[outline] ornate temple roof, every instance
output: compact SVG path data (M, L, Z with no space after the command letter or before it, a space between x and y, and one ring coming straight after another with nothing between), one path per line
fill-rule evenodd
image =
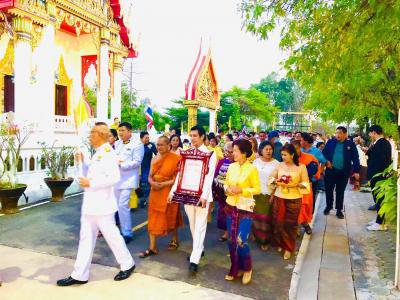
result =
M186 101L199 101L200 106L215 109L219 107L219 97L218 86L216 78L215 73L212 57L211 48L209 47L203 47L201 42L199 49L194 65L192 68L185 86L185 97Z
M105 27L110 29L112 34L111 39L119 34L120 41L128 50L128 57L136 57L138 53L133 42L132 30L131 29L132 23L130 11L132 0L126 0L52 0L57 6L56 17L62 29L77 34L91 33L100 28ZM46 7L48 3L46 0L41 0L30 2L30 0L0 0L0 10L15 15L29 16L37 24L45 25L49 17Z

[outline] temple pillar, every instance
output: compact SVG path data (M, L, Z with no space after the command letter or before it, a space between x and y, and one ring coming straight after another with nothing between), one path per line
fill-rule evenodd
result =
M211 132L216 133L217 121L217 111L212 109L209 109L209 132Z
M114 58L114 77L113 75L114 82L113 87L114 85L114 96L111 103L111 117L112 121L117 116L120 120L121 118L121 98L122 92L121 88L122 82L122 74L123 60L121 55L115 53Z
M40 128L45 131L50 131L54 130L55 100L55 76L54 76L57 64L57 60L55 46L55 38L56 6L54 2L48 1L46 4L46 8L50 18L48 24L43 28L42 41L46 45L43 49L42 59L44 59L48 62L39 65L40 75L40 82L38 82L40 91L40 97L37 101L40 105L41 108L40 113L40 118L38 115L39 124Z
M110 31L106 28L102 28L100 35L100 44L99 67L99 72L100 76L99 89L97 100L97 119L100 121L108 121L108 99L110 83L109 75L108 71L109 65L109 55L110 35Z
M196 125L197 125L197 118L198 108L199 104L192 101L189 102L191 103L186 103L185 105L188 109L188 133L189 133L191 128Z
M31 36L32 28L32 19L21 17L14 17L12 25L15 32L16 33L14 45L14 90L15 112L17 120L22 122L26 121L31 122L33 121L33 116L32 112L36 111L37 107L33 96L30 92L31 61L32 57L32 48L31 44L32 34Z

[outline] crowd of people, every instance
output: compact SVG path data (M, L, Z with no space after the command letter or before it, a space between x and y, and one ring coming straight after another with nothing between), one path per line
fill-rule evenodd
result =
M152 143L148 132L140 132L140 141L133 138L131 125L125 121L109 129L105 123L97 123L93 128L90 135L91 144L96 151L93 158L81 153L76 154L77 165L83 165L83 172L79 178L79 183L85 190L82 208L80 239L76 262L71 276L56 282L60 286L87 283L89 276L89 269L96 240L100 231L113 252L121 268L114 280L122 280L128 278L135 268L135 263L126 246L132 239L132 229L130 202L133 193L139 197L141 206L148 209L148 247L139 254L140 259L158 254L157 238L172 235L167 250L173 251L179 248L179 230L184 224L181 206L186 213L192 237L192 252L187 258L191 273L198 272L199 263L204 253L204 241L208 223L216 209L217 226L221 231L219 242L228 244L231 267L224 279L231 281L240 277L243 284L249 284L252 276L252 262L249 241L253 240L262 251L267 251L272 247L282 254L284 260L290 259L296 249L296 239L303 227L306 234L313 234L311 225L318 191L325 191L326 199L324 214L329 215L335 202L336 218L344 219L344 199L346 187L350 178L356 189L369 184L373 188L383 177L378 175L392 162L393 143L384 137L382 127L374 125L369 128L370 146L366 148L363 138L359 136L349 138L346 127L338 126L333 137L325 137L318 133L265 131L247 133L235 131L228 133L221 131L207 134L203 127L195 126L190 130L188 139L183 139L178 129L160 136ZM191 148L210 155L206 174L190 174L190 176L204 176L197 205L185 204L174 201L179 179L188 176L180 166L181 157ZM377 214L377 218L368 224L368 230L385 230L384 216ZM373 191L375 203L371 209L379 210L381 201ZM187 178L194 181L198 178Z

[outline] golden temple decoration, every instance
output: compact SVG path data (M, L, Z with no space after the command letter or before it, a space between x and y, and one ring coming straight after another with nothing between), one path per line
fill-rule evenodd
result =
M72 87L72 80L68 75L65 66L64 61L62 56L61 55L57 71L56 76L55 84L65 86L67 87L67 100L68 106L67 104L68 110L68 114L69 114L71 102L70 99L70 95Z
M27 16L29 17L36 22L43 25L47 23L48 17L45 1L35 0L15 0L14 6L15 8L9 10L13 15L22 17Z
M118 54L114 54L114 70L117 70L122 71L123 65L123 59L122 55Z
M186 132L190 132L190 130L193 126L197 125L197 117L199 104L198 101L184 101L185 106L188 108L188 131Z
M30 41L32 37L32 32L33 24L32 20L26 17L15 17L14 16L12 25L13 29L17 34L17 38L19 39L26 40Z
M186 96L187 100L183 101L184 106L188 108L188 132L191 127L197 124L197 109L200 107L204 107L214 112L210 116L210 130L215 130L214 121L216 122L216 117L217 113L220 109L220 103L217 80L216 82L212 59L211 48L203 48L200 46L197 59L193 67L185 87Z
M108 69L109 67L110 83L110 95L113 96L114 96L114 58L115 54L112 52L110 52L109 60L109 64Z
M38 45L42 37L43 30L42 26L35 24L33 24L33 28L31 34L32 38L31 41L32 49L36 48Z
M111 34L109 29L102 27L100 31L100 35L101 43L105 43L109 44L110 42Z
M105 26L108 22L108 17L107 8L110 5L103 5L103 0L54 0L58 7L76 16L92 23L99 26L100 25Z
M3 113L4 107L4 75L8 75L12 76L14 71L14 45L12 40L9 40L7 48L3 58L0 61L0 113Z
M61 55L60 59L57 72L56 80L56 84L69 87L72 83L72 79L70 79L67 73L64 62L63 58Z
M2 75L13 75L14 71L14 45L12 40L9 40L7 48L4 56L0 61L0 79L2 79Z
M74 27L76 31L77 36L78 36L82 33L91 33L96 32L98 31L98 27L74 15L63 10L58 8L56 11L56 28L60 30L61 24L64 20L65 21L67 25Z
M213 82L212 75L209 65L203 72L200 76L199 82L196 91L197 98L200 104L200 106L216 110L219 106L218 99L216 88Z
M57 13L56 7L56 3L52 1L46 1L46 6L48 15L51 17L55 18Z

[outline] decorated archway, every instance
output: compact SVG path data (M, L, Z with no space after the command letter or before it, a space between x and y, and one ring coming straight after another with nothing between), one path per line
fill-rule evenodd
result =
M220 109L220 97L212 59L211 48L207 48L204 52L201 45L194 65L189 75L189 77L185 87L185 93L186 95L184 104L188 109L188 132L191 130L189 129L197 124L197 112L198 108L203 108L208 110L210 114L209 131L212 132L216 132L217 122L217 113Z

